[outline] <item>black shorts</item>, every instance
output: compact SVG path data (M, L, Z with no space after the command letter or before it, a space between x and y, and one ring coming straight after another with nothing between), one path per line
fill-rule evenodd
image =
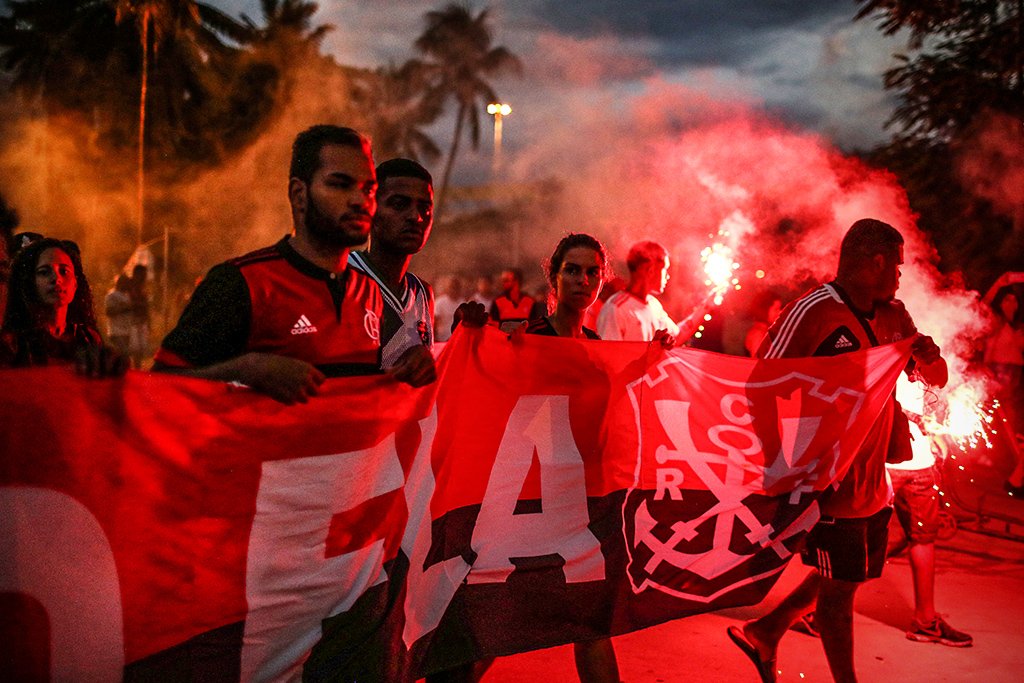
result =
M863 582L869 579L880 577L885 562L889 521L892 514L892 508L887 507L867 518L836 518L823 516L808 534L802 557L804 564L815 567L824 577L853 582Z

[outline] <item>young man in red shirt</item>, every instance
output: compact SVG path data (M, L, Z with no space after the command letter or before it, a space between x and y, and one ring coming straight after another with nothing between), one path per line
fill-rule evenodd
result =
M853 657L853 603L856 590L864 581L881 576L887 544L887 527L892 511L885 467L896 403L890 401L866 438L847 473L821 501L821 519L809 533L803 555L804 563L816 569L771 612L740 627L729 627L729 636L756 665L763 682L776 680L776 651L783 634L816 603L815 619L833 678L839 683L856 682ZM895 228L876 219L862 219L853 224L842 241L836 280L819 286L787 306L772 326L758 353L763 358L831 356L914 337L913 354L908 371L931 386L944 387L949 373L938 347L930 337L919 334L903 303L895 299L903 257L903 238Z
M379 288L368 276L347 267L350 248L365 243L376 208L377 181L369 140L353 129L319 124L298 134L293 146L288 186L293 231L276 244L215 266L198 286L176 327L168 334L156 356L154 369L209 379L240 382L285 403L306 402L326 377L380 371L380 321L384 306Z

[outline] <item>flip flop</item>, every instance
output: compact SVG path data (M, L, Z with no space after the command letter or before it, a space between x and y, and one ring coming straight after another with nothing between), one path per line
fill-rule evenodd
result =
M729 626L726 633L733 642L751 661L757 669L760 679L764 683L776 683L776 658L762 660L758 651L754 645L748 641L740 627L736 626Z

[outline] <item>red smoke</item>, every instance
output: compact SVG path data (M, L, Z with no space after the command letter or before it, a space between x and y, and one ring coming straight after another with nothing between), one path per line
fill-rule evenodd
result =
M678 316L706 295L698 256L723 224L729 225L742 285L757 284L753 274L759 268L767 273L762 283L798 294L801 286L833 277L842 236L855 220L868 216L891 223L902 232L907 243L900 295L923 332L931 334L944 349L954 372L954 385L964 380L976 340L984 331L987 318L974 293L947 284L936 268L937 254L926 236L918 229L905 192L893 175L840 152L818 135L793 129L733 105L710 102L704 95L654 81L645 92L628 103L593 108L571 118L571 131L547 131L542 141L518 157L516 171L524 176L546 175L561 186L560 201L539 206L526 221L535 227L532 234L537 261L564 230L591 231L604 239L617 259L622 259L630 244L642 238L657 239L670 248L675 266L670 305Z

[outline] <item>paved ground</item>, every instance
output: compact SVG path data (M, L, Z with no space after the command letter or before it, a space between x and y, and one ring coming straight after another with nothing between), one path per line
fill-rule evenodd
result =
M947 475L946 497L960 521L961 529L937 546L937 608L954 627L974 635L975 646L964 649L907 641L903 633L912 619L913 598L909 565L905 555L890 559L882 578L863 586L858 594L855 618L857 668L861 683L883 682L914 683L968 682L1017 683L1024 678L1024 543L966 530L972 527L1003 533L1024 534L1024 501L1012 500L1000 488L1006 464L997 458L974 458L974 464L955 476ZM802 579L805 570L798 561L791 563L764 605L683 619L614 639L623 680L629 683L713 681L758 683L753 666L726 637L726 628L758 615ZM570 645L499 659L483 679L485 683L540 681L551 683L576 680ZM778 665L780 682L831 681L819 640L793 632L781 642ZM980 520L967 514L981 511L989 518Z

